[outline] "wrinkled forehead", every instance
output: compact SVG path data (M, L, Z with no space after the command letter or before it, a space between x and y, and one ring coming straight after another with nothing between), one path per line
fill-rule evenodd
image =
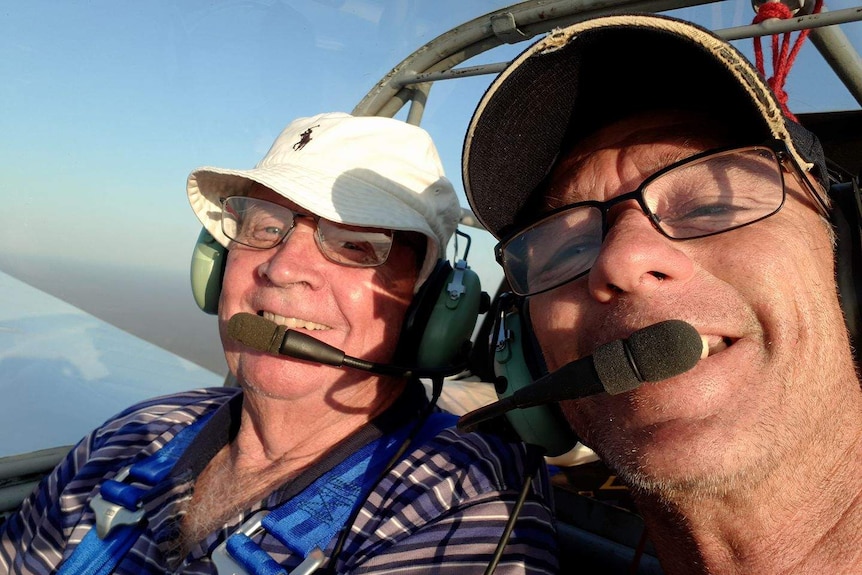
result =
M537 190L538 200L536 207L543 211L585 199L605 199L602 191L619 183L630 192L650 175L673 163L710 149L743 143L741 139L733 136L723 124L703 114L685 111L651 111L637 114L609 124L578 140L566 142L543 185ZM605 182L604 178L611 178L616 182ZM599 164L604 165L604 171L598 168Z
M726 143L742 141L742 136L738 135L725 123L710 115L693 111L660 109L636 113L603 125L583 137L573 137L564 141L560 151L564 153L577 149L587 154L593 148L613 146L621 147L655 141L676 141L694 138L706 139Z

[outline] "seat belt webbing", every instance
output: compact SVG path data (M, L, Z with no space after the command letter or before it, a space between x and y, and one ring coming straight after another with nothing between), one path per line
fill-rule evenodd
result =
M101 486L98 494L89 502L96 516L96 529L91 528L69 557L59 566L58 575L109 575L143 532L145 521L141 502L170 472L177 461L199 431L213 414L209 413L183 429L160 449L143 460L121 470L114 478L104 482ZM128 478L146 484L148 488L140 488L123 482Z
M411 426L406 426L396 432L379 438L353 454L316 480L293 498L272 510L262 518L256 514L246 523L255 522L284 545L307 560L292 573L298 575L297 569L309 574L324 561L323 550L342 528L357 506L363 503L393 456L411 431ZM267 555L247 537L258 529L242 526L213 552L214 562L226 566L218 572L233 571L239 566L252 575L269 575L279 571L271 571L277 563L269 564L261 554ZM457 417L443 412L430 414L412 441L420 446L444 429L454 426Z
M253 521L290 549L307 559L309 573L324 561L322 551L373 487L378 477L412 429L408 425L391 434L379 438L352 454L291 499L260 518L260 513L254 515L247 523ZM96 529L91 529L69 557L61 565L57 575L110 575L143 531L145 523L141 501L169 474L184 451L212 414L208 414L185 428L157 452L145 459L124 469L101 486L100 493L89 503L96 513ZM249 538L244 525L214 550L212 557L216 564L227 562L231 570L239 566L252 575L274 575L285 571ZM444 429L454 425L457 418L447 413L434 413L429 416L413 441L420 445ZM149 486L141 488L123 482L127 477Z

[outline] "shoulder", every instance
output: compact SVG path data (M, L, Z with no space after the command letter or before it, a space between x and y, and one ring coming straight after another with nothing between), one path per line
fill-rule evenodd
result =
M461 478L462 487L475 489L477 493L483 491L505 491L511 489L519 489L527 473L533 475L541 462L541 453L535 448L520 442L508 441L495 435L484 433L466 433L453 428L442 430L433 438L412 450L405 461L407 469L411 469L413 473L429 472L441 476L456 474Z
M151 399L132 406L110 419L79 442L23 503L17 512L8 518L0 533L0 547L5 546L16 554L25 554L27 548L41 546L40 560L45 563L45 573L61 561L66 542L88 531L94 518L86 504L104 479L114 476L119 469L133 461L158 450L183 428L222 406L239 392L235 388L214 388L189 391ZM0 572L4 563L0 551Z
M112 443L121 442L125 444L138 440L148 442L174 427L190 425L205 415L214 411L241 392L236 388L202 388L149 399L129 407L107 421L93 432L90 437L92 450L100 449Z
M541 453L520 442L510 442L493 435L445 429L416 447L380 481L368 498L352 529L353 538L346 546L346 570L360 565L369 572L386 572L396 565L405 572L420 572L430 564L440 565L442 573L483 570L500 541L506 538L506 524L514 516L515 524L501 561L508 573L551 573L556 571L556 539L549 499L550 488ZM527 493L523 504L518 503L520 493L527 486Z
M166 445L183 429L218 409L239 393L237 388L213 388L192 390L149 399L127 408L92 431L73 448L47 478L45 486L53 493L64 493L64 505L70 502L86 500L97 485L116 474L121 468L156 452Z
M410 516L414 527L419 528L423 521L419 516L425 516L429 523L446 516L455 516L476 512L476 508L494 508L498 514L510 509L528 482L527 500L536 506L535 512L550 520L550 486L546 469L540 450L520 442L510 442L493 435L480 433L466 433L450 428L442 431L408 451L406 457L379 482L366 503L379 508L381 516Z
M85 436L67 455L54 471L52 478L60 488L77 476L84 475L95 480L103 476L111 474L131 461L153 453L162 447L183 428L195 422L203 416L216 410L238 394L240 390L233 388L213 388L192 390L150 399L131 406L108 420Z

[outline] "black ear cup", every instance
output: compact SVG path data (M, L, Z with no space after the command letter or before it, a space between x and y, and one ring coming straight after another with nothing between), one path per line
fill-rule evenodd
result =
M217 242L205 228L200 233L194 249L191 264L190 276L192 292L196 303L201 310L209 314L217 314L220 292L227 256L227 249Z
M537 363L527 360L531 355L532 343L522 325L522 315L524 310L509 297L502 297L497 323L492 334L492 351L494 370L497 379L495 383L498 396L502 399L531 384L538 375L536 367ZM523 441L543 447L547 456L556 457L572 451L578 443L578 438L564 417L557 403L521 409L510 410L505 416Z
M406 314L394 360L397 364L422 368L448 367L466 359L470 349L470 339L478 317L481 312L482 291L478 275L462 260L457 262L454 269L447 260L440 259L431 274L414 298Z
M857 365L862 355L858 345L862 342L862 311L859 306L862 301L862 203L857 179L851 179L850 181L832 184L829 194L833 204L831 218L836 235L836 280L848 329L856 355Z

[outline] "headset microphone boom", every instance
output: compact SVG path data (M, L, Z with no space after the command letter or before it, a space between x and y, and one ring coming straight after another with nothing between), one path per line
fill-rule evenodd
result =
M616 340L598 347L593 355L573 361L498 401L463 415L458 422L458 428L467 431L472 431L481 423L512 410L536 406L568 399L576 399L604 392L613 395L632 390L647 382L655 382L679 375L691 369L703 356L706 347L702 338L695 328L682 320L666 320L638 330L625 339Z
M256 350L276 355L281 355L332 366L352 368L379 374L392 376L440 378L462 372L465 365L456 365L438 368L403 367L395 365L372 362L346 355L344 351L329 345L306 334L286 327L251 313L237 313L228 320L227 334L230 338Z

